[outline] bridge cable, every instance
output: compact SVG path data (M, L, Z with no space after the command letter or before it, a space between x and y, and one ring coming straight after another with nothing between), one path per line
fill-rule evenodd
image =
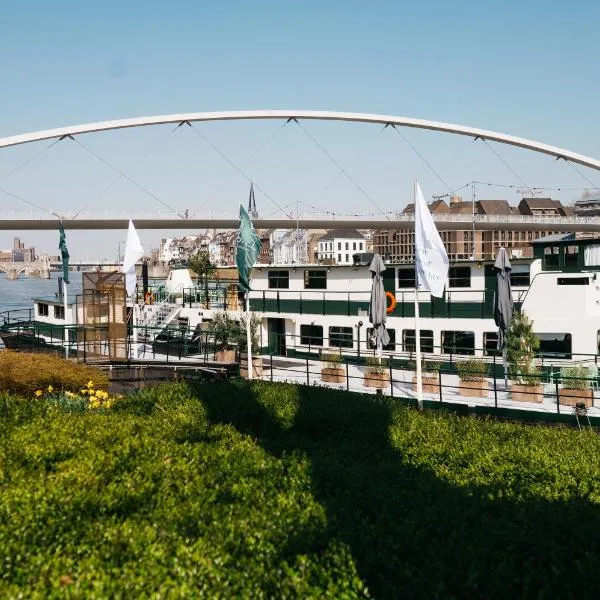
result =
M175 209L146 188L134 180L126 173L105 159L75 138L69 135L70 139L99 160L104 164L118 173L141 190L159 202L159 203L167 208L181 218L186 218Z
M255 188L261 192L270 202L285 214L286 214L283 208L263 189L252 179L246 174L246 172L239 167L222 151L204 135L190 122L186 122L194 133L202 139L216 152L250 183L253 183Z
M481 140L494 154L504 165L515 177L521 184L525 188L532 190L534 189L527 185L524 181L509 164L495 149L485 138L476 137L473 141Z
M7 179L13 174L32 162L60 141L59 139L56 139L47 146L35 154L24 161L4 175L0 180L0 182L4 182Z
M386 214L371 197L365 190L344 168L324 147L297 119L291 118L304 132L315 144L345 176L380 213L387 219L390 219Z
M451 187L447 183L417 149L399 130L394 124L389 123L385 127L391 127L407 144L424 163L429 169L446 188L450 191Z
M168 138L172 136L179 127L180 126L176 126L166 135L162 137L123 172L127 175L147 157L155 151L162 143L166 142ZM120 174L117 178L113 179L109 184L92 198L92 200L76 212L72 219L76 220L80 213L84 211L106 193L110 188L121 180L124 177Z
M374 145L375 138L365 144L358 153L351 158L345 162L344 169L347 169L365 154L366 150ZM323 187L323 191L327 191L344 173L340 170L338 170L337 174ZM382 131L387 127L383 126L380 131Z
M51 215L56 217L59 219L63 219L64 217L57 213L37 204L26 199L20 196L10 192L0 187L0 192L29 205L41 210L41 211L46 212Z
M557 160L561 158L570 165L573 170L577 173L587 182L594 188L592 189L599 189L588 177L573 164L573 162L563 157L558 157Z
M591 188L587 187L559 186L560 187L544 186L533 186L532 190L533 189L552 191L582 191ZM480 185L485 185L493 187L507 188L516 189L520 189L520 186L508 184L496 183L492 182L474 181L473 183ZM600 190L600 187L594 187L591 189ZM470 181L469 183L462 187L466 187L472 183Z
M245 171L259 154L267 148L284 128L286 127L288 121L284 121L282 127L278 127L255 151L251 156L244 164L241 168ZM232 180L229 178L223 181L211 191L208 194L208 199L199 206L196 211L202 210L201 209ZM279 210L274 212L279 212Z

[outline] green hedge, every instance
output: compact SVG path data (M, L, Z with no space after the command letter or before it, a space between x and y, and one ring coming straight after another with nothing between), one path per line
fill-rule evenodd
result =
M104 413L67 413L52 405L6 396L0 398L0 597L69 597L73 598L140 597L349 598L594 597L600 580L600 441L595 434L562 428L530 427L407 409L391 400L332 391L326 388L242 382L191 387L177 383L134 394Z

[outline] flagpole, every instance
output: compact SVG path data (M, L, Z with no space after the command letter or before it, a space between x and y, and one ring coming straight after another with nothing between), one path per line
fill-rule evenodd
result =
M70 341L69 338L68 321L67 317L68 313L67 287L64 276L62 282L63 293L64 327L65 358L69 358L69 345Z
M249 380L253 379L252 359L251 344L251 321L249 303L249 291L246 291L245 296L246 320L246 326L247 348L247 366L248 378Z
M416 261L416 246L415 249L415 292L414 301L415 323L415 340L416 362L417 396L417 401L418 409L422 410L423 406L422 391L422 380L421 357L419 310L419 298L418 289L419 287L418 272ZM415 178L413 189L413 200L415 208L415 228L416 226L416 218L418 218L418 212L416 209L416 190L417 182Z

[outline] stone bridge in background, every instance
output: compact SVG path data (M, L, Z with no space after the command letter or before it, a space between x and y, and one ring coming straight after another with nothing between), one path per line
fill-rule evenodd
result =
M4 272L7 273L7 279L12 280L16 280L23 272L27 275L46 279L50 279L50 260L48 256L40 256L36 261L30 262L0 262L0 272Z

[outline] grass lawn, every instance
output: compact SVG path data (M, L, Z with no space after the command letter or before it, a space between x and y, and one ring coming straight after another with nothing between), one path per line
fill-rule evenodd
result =
M600 587L600 440L597 434L573 429L525 426L411 410L390 400L314 387L239 382L196 386L173 384L131 395L105 410L71 412L38 399L0 396L0 598L195 598L358 598L596 598Z

